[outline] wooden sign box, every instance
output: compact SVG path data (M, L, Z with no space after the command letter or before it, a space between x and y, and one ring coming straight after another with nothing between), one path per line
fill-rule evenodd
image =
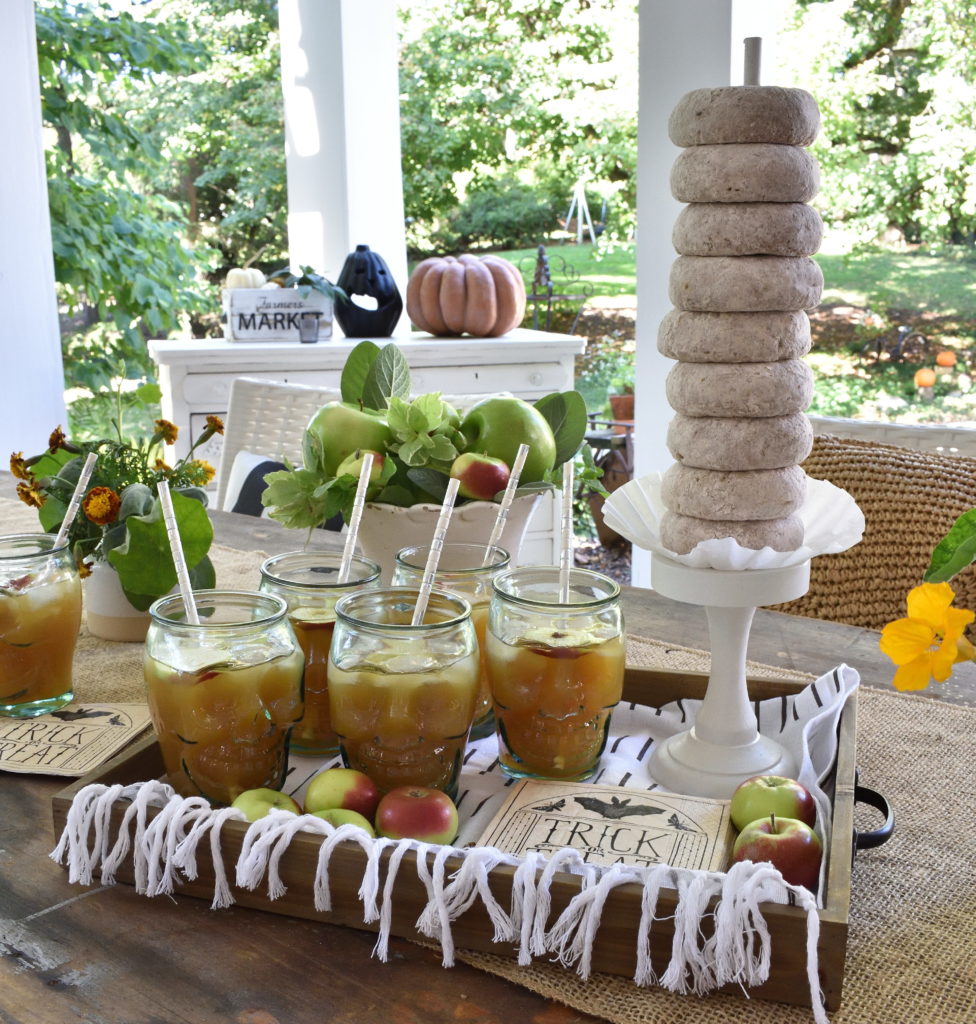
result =
M330 339L332 333L333 305L329 298L314 290L303 299L296 288L273 288L251 289L238 288L223 290L223 310L226 317L224 336L231 341L314 341ZM305 339L300 335L303 314L314 314L311 323L313 335Z
M841 1001L848 927L854 819L856 692L847 703L840 720L837 764L828 785L833 801L833 821L818 946L820 980L828 1010L836 1010ZM281 875L288 893L271 902L263 890L232 889L237 904L280 914L375 931L376 925L364 924L357 894L367 859L358 844L341 843L333 853L329 871L334 910L325 914L314 910L312 888L321 836L298 832L281 861ZM799 1005L811 1005L806 972L806 918L803 909L769 903L762 908L772 937L772 966L768 982L749 990L747 995ZM636 967L635 934L640 918L640 886L624 885L610 892L593 950L592 970L631 977ZM155 737L150 736L53 797L55 835L61 835L73 796L89 783L128 784L160 777L163 765ZM623 699L658 707L678 698L703 698L707 683L707 675L627 669ZM422 938L413 926L428 901L422 883L417 879L413 852L406 855L396 881L392 933L404 938ZM452 924L456 947L516 956L515 945L492 942L493 925L479 903ZM662 890L651 940L654 968L662 973L671 955L672 933L668 916L674 912L676 893ZM178 885L178 893L212 900L214 879L208 844L202 844L198 852L199 878ZM221 830L226 868L231 879L247 826L231 820ZM567 873L557 875L552 886L552 921L579 889L579 877ZM802 684L790 681L749 680L751 698L764 699L800 691ZM491 872L491 891L507 907L514 869L502 865ZM132 883L131 858L118 873L119 880ZM119 803L113 814L113 829L119 826L126 805ZM732 994L744 994L736 984L725 989Z

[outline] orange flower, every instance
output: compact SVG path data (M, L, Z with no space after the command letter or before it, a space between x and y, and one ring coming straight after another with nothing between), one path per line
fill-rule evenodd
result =
M157 458L154 463L154 469L159 472L168 472L171 468L162 458Z
M171 422L164 419L155 420L156 434L156 440L161 440L165 443L171 445L175 443L178 433L178 427Z
M113 490L107 487L95 487L89 492L82 505L83 510L88 519L97 525L108 525L116 520L121 503L119 495Z
M90 563L84 559L76 563L80 580L90 577L92 574L92 568Z
M17 495L26 505L40 509L44 505L46 498L37 487L35 480L28 482L22 482L17 485Z
M30 482L33 478L27 468L25 460L22 452L12 452L10 458L10 471L13 476L18 479Z
M907 600L908 617L885 625L880 640L880 648L898 668L892 683L898 690L924 690L931 679L941 683L950 677L954 663L974 659L976 648L963 636L965 627L976 619L973 612L950 607L955 595L948 583L924 583L909 592Z
M216 415L208 415L206 418L207 426L210 430L212 435L214 433L223 435L224 431L224 425L222 420Z
M198 467L200 468L204 475L206 483L208 483L213 480L216 474L216 470L210 463L205 460L195 460Z

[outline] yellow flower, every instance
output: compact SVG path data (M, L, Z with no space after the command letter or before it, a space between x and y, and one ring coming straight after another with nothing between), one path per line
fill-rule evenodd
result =
M67 447L66 437L60 425L51 433L48 442L48 448L52 455L61 449L71 450Z
M38 488L35 481L29 482L22 482L17 485L17 492L18 496L23 502L29 506L40 509L44 504L46 500L45 496Z
M204 460L193 460L186 464L186 469L192 476L195 482L200 485L204 485L210 482L216 476L216 470L210 463Z
M82 504L83 511L89 520L97 525L108 525L116 520L121 503L119 495L113 490L107 487L93 487Z
M892 683L899 690L923 690L931 679L941 683L950 677L954 663L974 659L976 648L963 636L965 627L976 619L975 613L950 607L955 595L948 583L924 583L910 591L907 600L908 617L888 624L881 633L880 648L898 668Z
M22 452L12 452L10 458L10 472L17 479L29 482L31 481L32 475L27 468L26 462Z
M178 433L178 427L171 422L164 419L159 419L155 421L156 433L154 440L161 440L165 443L171 445L175 443Z
M207 427L214 433L223 435L224 431L224 425L222 420L216 415L209 415L206 417Z

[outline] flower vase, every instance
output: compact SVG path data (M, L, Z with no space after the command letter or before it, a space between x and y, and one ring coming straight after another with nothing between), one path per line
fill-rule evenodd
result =
M93 636L110 641L144 642L150 621L149 612L137 610L129 602L122 588L117 572L107 562L96 562L89 577L84 580L83 606L88 630Z
M441 507L433 504L420 504L404 507L381 503L367 503L361 520L358 538L363 555L383 567L384 583L389 584L392 577L397 552L404 548L431 543ZM499 503L486 501L473 501L459 505L454 509L446 537L447 541L487 545L498 514ZM511 566L517 565L522 541L531 517L542 497L538 492L517 496L512 504L499 544L511 557Z

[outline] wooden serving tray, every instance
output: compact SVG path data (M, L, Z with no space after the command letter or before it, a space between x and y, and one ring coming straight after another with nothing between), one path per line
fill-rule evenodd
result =
M837 764L827 786L833 802L833 818L818 947L820 979L827 1008L834 1011L841 1003L849 915L854 817L856 690L840 717ZM328 914L314 910L312 890L321 835L298 832L280 863L280 875L288 891L274 902L262 891L232 887L236 904L280 914L376 932L376 924L364 924L358 893L367 857L356 843L342 843L333 851L329 872L333 909ZM766 983L750 990L747 995L801 1005L811 1005L806 970L806 914L801 908L768 903L762 908L772 939L771 973ZM640 919L640 886L624 885L611 890L593 949L592 968L596 971L632 977L636 966L635 935ZM90 783L129 785L162 776L161 750L151 735L54 796L53 815L56 835L61 835L74 794ZM627 669L623 699L655 707L679 698L703 698L708 679L706 674ZM413 926L427 903L426 891L415 872L414 852L409 852L397 877L391 933L409 939L423 938ZM455 946L516 957L514 944L492 942L493 925L479 902L453 923ZM662 973L670 958L673 933L668 918L674 912L677 893L662 889L650 946L655 970ZM178 883L176 892L210 901L214 894L214 876L208 843L198 849L199 878ZM225 861L231 881L247 825L228 820L220 833ZM552 884L552 921L581 887L578 875L557 874ZM799 692L804 684L793 681L749 680L750 698L758 700ZM499 865L490 874L492 892L504 907L509 903L514 868ZM133 882L131 856L118 873L119 881ZM126 805L119 803L113 812L112 826L118 828ZM728 993L744 994L738 985L729 985Z

